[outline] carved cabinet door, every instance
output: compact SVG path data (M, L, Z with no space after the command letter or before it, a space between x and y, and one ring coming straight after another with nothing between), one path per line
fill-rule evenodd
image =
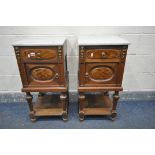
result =
M119 74L119 63L86 63L85 68L85 73L84 77L85 75L84 85L87 86L117 86L115 85L119 82L117 82L117 74Z
M25 64L26 66L25 65L26 70L28 85L31 86L59 86L63 83L62 79L63 81L63 74L58 65L59 64Z

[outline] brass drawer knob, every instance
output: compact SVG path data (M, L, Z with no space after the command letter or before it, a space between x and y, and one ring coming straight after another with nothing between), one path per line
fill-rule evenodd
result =
M102 58L106 58L106 53L104 52L101 53L102 57Z
M28 58L35 57L36 55L36 53L34 52L30 52L32 53L28 53Z
M94 57L94 53L91 53L90 56L92 59Z

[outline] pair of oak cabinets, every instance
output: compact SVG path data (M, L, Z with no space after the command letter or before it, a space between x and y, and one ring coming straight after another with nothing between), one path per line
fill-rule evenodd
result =
M69 90L68 92L69 82L69 73L67 69L67 57L68 41L63 38L42 38L38 39L32 39L22 40L17 42L13 44L16 56L21 78L23 86L22 92L26 92L26 99L28 103L30 111L30 118L32 122L35 121L38 116L61 116L64 121L68 120ZM79 119L84 120L85 115L106 115L110 116L113 121L116 117L117 113L116 112L117 103L119 98L119 91L122 91L122 81L128 45L130 44L125 40L117 36L102 36L98 37L92 36L84 36L78 38L77 46L79 50L79 58L78 81L78 92L79 98L78 102L79 108ZM34 104L33 102L33 96L31 92L38 92L38 96ZM113 93L113 97L110 97L109 93L111 90Z

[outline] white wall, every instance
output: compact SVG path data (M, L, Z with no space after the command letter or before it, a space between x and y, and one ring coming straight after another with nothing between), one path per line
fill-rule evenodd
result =
M69 39L68 46L68 65L70 76L70 91L77 90L77 78L78 58L77 53L76 39L78 35L102 35L106 34L115 35L119 35L124 38L125 38L131 42L131 44L129 47L123 83L124 90L131 91L140 91L155 90L155 27L0 27L0 91L20 91L21 87L22 87L13 48L12 47L12 43L18 40L34 37L43 36L41 37L52 36L65 36Z

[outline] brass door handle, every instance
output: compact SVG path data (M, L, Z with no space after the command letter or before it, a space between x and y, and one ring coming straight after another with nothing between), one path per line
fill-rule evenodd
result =
M57 79L59 78L59 74L57 72L55 75L56 80Z
M85 76L86 79L87 77L88 79L89 75L86 71Z

